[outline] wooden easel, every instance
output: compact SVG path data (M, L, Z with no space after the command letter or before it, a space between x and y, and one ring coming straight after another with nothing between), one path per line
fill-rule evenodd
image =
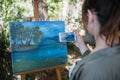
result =
M63 65L50 67L49 68L45 68L41 69L30 71L18 73L15 74L17 75L21 75L21 80L26 80L25 75L29 73L33 73L31 74L36 75L34 73L42 71L51 69L55 69L57 77L57 80L62 80L60 69L61 68L66 66L66 64Z
M39 21L39 9L38 2L39 4L38 0L34 0L34 16L36 21Z

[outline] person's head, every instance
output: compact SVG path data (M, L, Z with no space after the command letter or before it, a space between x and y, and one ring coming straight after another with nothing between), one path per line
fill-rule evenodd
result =
M88 31L93 35L100 34L98 35L102 37L103 35L106 39L106 43L111 46L113 46L113 44L115 41L116 40L117 40L119 45L120 43L120 0L84 0L84 2L82 8L82 18L84 23L87 27Z

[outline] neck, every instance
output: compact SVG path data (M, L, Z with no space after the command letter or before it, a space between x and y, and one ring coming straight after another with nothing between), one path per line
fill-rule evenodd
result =
M106 44L105 39L104 37L101 38L100 36L96 36L98 37L95 37L96 46L92 52L99 51L97 50L103 49L108 47L110 47Z

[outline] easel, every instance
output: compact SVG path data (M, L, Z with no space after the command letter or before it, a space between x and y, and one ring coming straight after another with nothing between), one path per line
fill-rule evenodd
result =
M14 75L21 75L21 80L26 80L26 74L31 73L32 73L33 77L34 75L33 80L35 79L35 77L36 73L42 71L48 70L51 69L55 69L57 77L57 80L62 80L60 69L61 68L66 66L66 64L62 64L64 65L55 66L47 68L43 68L41 69L35 70L24 72L17 73ZM39 21L39 11L38 2L39 4L38 0L34 0L34 16L36 21ZM43 80L43 79L42 78L42 80Z
M62 80L60 69L61 68L67 65L65 64L63 65L50 67L49 68L45 68L37 70L30 71L18 73L15 74L17 75L21 75L21 80L26 80L25 77L25 75L29 73L33 73L34 76L35 74L34 73L46 70L55 69L57 77L57 80Z

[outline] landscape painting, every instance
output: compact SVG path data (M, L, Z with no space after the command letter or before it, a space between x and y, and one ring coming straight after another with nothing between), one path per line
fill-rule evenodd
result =
M65 42L60 42L59 39L59 33L61 32L65 32L65 25L63 21L36 21L32 22L11 22L9 23L10 39L11 48L12 56L12 65L13 73L17 73L29 71L45 68L62 65L67 63L67 46Z

